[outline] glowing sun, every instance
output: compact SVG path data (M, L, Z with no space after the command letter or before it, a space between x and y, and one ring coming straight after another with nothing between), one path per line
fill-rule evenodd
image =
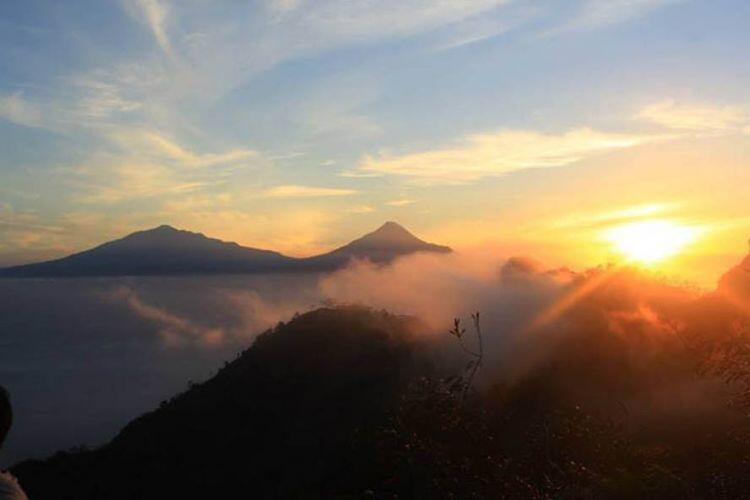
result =
M658 263L676 255L697 238L699 232L697 228L692 227L666 220L651 220L634 222L621 225L606 231L605 237L613 245L616 250L629 260L646 264Z

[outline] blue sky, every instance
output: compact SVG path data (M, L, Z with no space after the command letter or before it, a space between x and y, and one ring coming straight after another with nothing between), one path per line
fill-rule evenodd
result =
M167 223L250 245L304 255L341 243L391 218L422 234L456 246L496 241L521 249L519 243L560 246L554 230L561 216L580 212L580 219L651 203L682 207L671 216L721 226L713 243L736 241L747 226L738 187L748 179L750 6L746 1L646 0L515 1L511 0L320 0L210 1L204 0L8 1L0 3L0 265L59 255L141 228ZM721 203L704 191L707 178L727 194ZM592 236L582 228L574 245ZM563 257L571 251L540 251Z

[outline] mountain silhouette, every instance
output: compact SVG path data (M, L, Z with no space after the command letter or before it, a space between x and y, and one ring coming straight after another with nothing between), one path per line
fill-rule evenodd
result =
M352 259L365 259L378 263L388 262L400 256L418 252L451 252L450 248L424 242L394 222L387 222L377 230L327 254L306 258L293 258L274 251L246 247L165 225L150 230L140 231L85 251L55 260L12 267L0 270L0 276L7 277L121 276L134 275L234 274L277 272L312 272L333 270L345 265Z
M224 273L272 271L288 268L292 259L275 252L249 248L207 237L202 234L179 230L167 225L163 225L153 229L137 232L120 239L106 243L91 249L56 260L4 269L1 275L22 277L33 276L95 276Z
M450 247L428 243L418 238L397 223L388 221L376 230L366 235L328 253L318 256L305 259L305 264L309 267L320 269L334 269L342 266L352 259L367 260L377 263L386 263L399 256L419 252L448 253L452 251Z

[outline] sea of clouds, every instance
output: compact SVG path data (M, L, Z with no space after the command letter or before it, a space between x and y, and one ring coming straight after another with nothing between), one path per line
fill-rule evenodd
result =
M0 382L12 392L17 422L0 460L3 465L83 444L94 446L109 440L124 424L185 388L190 381L204 380L248 346L259 333L299 312L329 304L354 303L419 317L434 340L445 343L454 317L464 318L469 348L477 348L468 316L480 310L485 354L480 385L518 383L553 365L568 367L560 379L561 389L584 398L604 393L612 395L605 403L621 407L642 420L721 412L722 385L716 380L690 378L690 341L700 332L735 330L748 317L743 289L729 286L709 294L688 287L672 284L650 273L628 268L596 268L581 272L548 268L528 258L502 259L473 254L407 256L383 267L359 261L338 272L322 275L291 275L0 280Z

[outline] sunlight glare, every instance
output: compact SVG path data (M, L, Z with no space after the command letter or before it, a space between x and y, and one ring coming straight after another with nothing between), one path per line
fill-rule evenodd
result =
M614 227L606 232L606 238L615 248L619 252L629 260L645 264L654 264L665 260L676 255L697 238L699 232L697 228L665 220L651 220L634 222Z

